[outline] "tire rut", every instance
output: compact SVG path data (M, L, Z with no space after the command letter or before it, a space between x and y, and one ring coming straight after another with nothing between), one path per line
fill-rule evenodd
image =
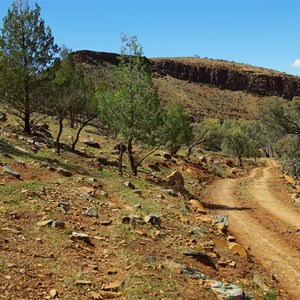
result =
M251 246L251 253L262 265L276 276L280 282L289 292L296 299L300 299L300 250L293 246L293 237L283 237L277 230L273 230L266 228L265 224L254 215L257 210L262 214L269 214L275 220L275 224L280 221L285 226L291 226L294 228L299 228L300 215L289 207L282 201L276 198L272 192L273 175L272 168L276 168L276 162L270 161L268 167L254 169L246 179L246 186L248 193L252 199L247 203L248 209L241 205L237 190L242 179L223 179L214 184L207 197L206 202L224 207L220 212L225 213L229 216L230 230L243 244Z

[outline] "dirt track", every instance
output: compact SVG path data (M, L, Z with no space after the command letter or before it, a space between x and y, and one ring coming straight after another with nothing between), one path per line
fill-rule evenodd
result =
M205 200L212 207L221 213L229 215L230 232L237 237L242 244L251 248L250 254L258 261L272 274L279 280L279 284L292 295L296 299L300 299L300 217L299 208L293 205L290 195L279 178L276 162L268 159L267 164L269 166L254 169L249 176L241 179L228 179L220 180L212 186Z

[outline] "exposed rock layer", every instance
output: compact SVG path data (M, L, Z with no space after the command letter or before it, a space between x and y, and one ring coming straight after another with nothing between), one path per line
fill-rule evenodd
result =
M295 96L300 94L300 77L261 68L234 67L234 65L243 66L238 64L223 62L214 64L212 60L199 59L199 63L195 58L189 59L168 59L163 58L159 59L147 59L156 74L162 76L168 75L181 80L199 83L209 84L221 89L226 89L234 91L243 91L262 96L279 96L287 99L291 99ZM107 62L113 64L118 64L118 54L112 53L83 50L74 53L77 61L92 64L98 64L102 62Z

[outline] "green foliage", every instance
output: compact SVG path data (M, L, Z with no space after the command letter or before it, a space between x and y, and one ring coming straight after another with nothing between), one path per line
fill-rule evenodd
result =
M97 107L93 97L94 90L90 79L85 77L82 70L76 66L73 56L70 50L63 46L61 53L61 59L59 68L56 71L52 82L50 86L49 100L50 100L47 106L49 113L57 117L59 124L59 129L56 141L58 155L60 152L59 141L63 128L63 121L68 115L71 120L75 121L79 114L83 117L82 124L79 131L81 131L91 118L90 114L94 114L96 117L97 111ZM79 136L79 132L73 144L73 151Z
M222 150L227 153L232 154L238 157L239 161L241 167L243 167L243 156L252 157L257 157L259 153L258 151L259 147L258 143L255 139L253 123L240 120L230 119L226 119L223 124L221 128L223 136Z
M128 155L133 173L137 173L137 168L141 161L137 161L137 158L133 156L132 148L134 144L141 143L153 146L157 145L157 129L161 119L160 97L158 97L157 90L153 83L151 71L143 58L142 46L138 44L136 36L132 36L123 35L122 40L123 44L121 52L120 61L119 65L113 70L114 88L110 89L105 88L98 91L100 118L103 123L121 136L127 143Z
M277 154L282 160L283 168L289 172L296 176L300 176L300 163L299 165L300 157L300 97L294 97L292 101L289 102L283 99L272 97L267 103L262 110L260 117L261 122L264 124L267 134L272 137L272 144Z
M41 87L47 78L47 72L44 71L53 64L56 55L59 49L55 43L50 28L45 26L43 19L40 16L40 7L36 4L32 10L26 1L17 0L12 3L12 8L8 10L7 16L3 18L3 26L0 38L0 90L2 101L8 108L19 120L24 122L24 129L27 133L31 133L31 128L35 120L31 118L34 111L40 111L43 97L40 92Z
M202 145L205 149L215 151L220 150L222 141L220 129L221 127L220 120L215 118L205 118L202 122L195 124L193 129L194 135L194 141L192 146L195 145Z
M182 106L178 103L170 103L166 108L163 113L163 118L162 123L163 125L161 129L161 138L164 143L173 155L179 150L182 145L189 145L191 142L193 137L192 132L191 122L189 117L183 110Z

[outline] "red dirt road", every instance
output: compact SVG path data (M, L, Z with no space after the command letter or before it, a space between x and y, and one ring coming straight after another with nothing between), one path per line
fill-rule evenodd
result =
M205 201L216 208L221 213L229 216L230 232L237 237L241 244L251 246L250 254L258 261L272 274L274 274L279 281L280 286L284 288L288 293L296 299L300 299L300 215L299 210L300 204L297 206L293 204L291 197L286 188L280 180L276 162L272 160L267 160L267 166L254 169L248 177L236 179L224 179L219 181L212 186L208 192Z

